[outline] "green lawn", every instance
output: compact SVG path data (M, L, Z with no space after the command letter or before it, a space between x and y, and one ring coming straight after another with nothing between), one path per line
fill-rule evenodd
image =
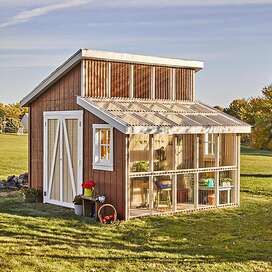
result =
M51 271L192 271L215 271L272 271L272 178L242 177L241 182L241 208L226 209L172 216L153 217L133 220L113 225L102 225L94 223L90 220L74 216L72 210L41 204L25 204L18 192L0 194L0 271L40 271L44 272ZM250 154L245 155L255 157L256 165L262 166L263 159L268 155ZM242 164L244 159L249 157L242 156ZM260 173L257 167L255 172Z
M16 135L6 135L0 134L0 180L5 179L10 175L18 175L27 171L27 139L28 139L27 135L20 136Z
M257 149L242 146L241 151L241 174L246 174L250 175L254 174L261 175L271 175L272 177L272 152L270 151L265 151L255 150Z

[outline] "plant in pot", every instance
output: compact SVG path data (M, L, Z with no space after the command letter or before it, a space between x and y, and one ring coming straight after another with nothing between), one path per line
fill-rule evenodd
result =
M82 186L84 190L84 196L88 197L92 197L94 193L94 188L96 184L93 180L88 180L90 181L83 182Z
M74 210L76 215L82 216L83 212L82 201L81 195L76 195L73 201L74 205Z

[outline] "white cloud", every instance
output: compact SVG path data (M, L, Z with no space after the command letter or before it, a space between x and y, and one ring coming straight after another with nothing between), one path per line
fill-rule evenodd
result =
M90 2L90 0L71 0L60 3L54 4L49 4L45 6L34 8L20 12L16 15L5 22L0 24L0 28L3 28L30 21L32 18L44 15L49 13L53 11L79 6L86 4Z

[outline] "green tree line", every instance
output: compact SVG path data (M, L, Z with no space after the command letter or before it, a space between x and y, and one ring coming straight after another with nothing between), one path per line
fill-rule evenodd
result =
M251 135L243 137L243 141L249 141L251 145L259 149L267 149L272 150L272 84L262 90L260 95L256 97L252 97L248 99L239 99L233 100L227 108L223 109L223 111L239 119L248 123L252 126L252 131Z
M21 125L21 120L24 115L28 110L27 108L21 107L19 103L11 104L6 104L0 103L0 132L17 132L18 129Z

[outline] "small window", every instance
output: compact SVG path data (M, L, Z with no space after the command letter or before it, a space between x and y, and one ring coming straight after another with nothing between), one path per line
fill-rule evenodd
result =
M204 149L205 155L215 155L215 139L214 134L205 134L204 137Z
M109 171L113 171L113 130L111 126L107 125L94 124L93 127L93 168L96 169Z

